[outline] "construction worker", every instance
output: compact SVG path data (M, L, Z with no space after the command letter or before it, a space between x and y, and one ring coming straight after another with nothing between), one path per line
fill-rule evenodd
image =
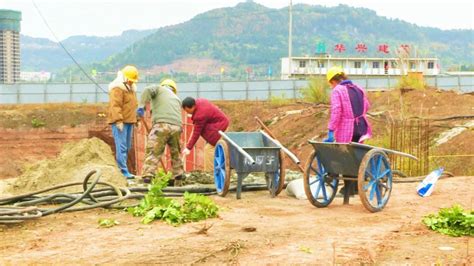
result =
M141 96L140 104L137 113L139 117L143 117L145 112L144 106L151 101L151 106L153 126L149 133L146 148L146 156L142 171L143 175L142 178L145 183L149 183L156 173L161 158L167 144L170 150L173 178L170 182L170 185L178 186L182 186L183 164L180 157L180 139L182 130L181 101L177 96L177 85L172 79L166 79L161 82L159 86L150 86L145 88Z
M371 128L366 116L366 114L370 106L366 93L361 87L353 83L347 77L341 67L331 67L327 73L327 80L333 89L331 95L330 120L328 126L328 137L323 141L328 142L339 142L343 143L356 142L362 142L372 136Z
M194 146L201 135L206 142L204 149L204 170L207 172L213 171L214 148L216 144L221 137L218 131L225 131L229 125L229 118L216 106L211 103L206 99L201 98L195 99L191 97L188 97L183 100L182 105L183 109L189 114L191 114L194 127L192 135L183 151L183 155L189 155L191 150Z
M109 85L109 103L107 121L112 126L112 130L116 151L116 160L122 174L129 180L135 179L134 175L129 172L127 164L128 153L131 147L131 143L133 132L133 126L137 123L136 110L138 105L136 95L136 83L138 80L138 71L136 67L128 65L118 72L117 77Z
M330 120L328 124L328 136L323 142L337 142L342 143L359 142L361 143L372 136L371 128L366 116L366 114L370 106L366 93L362 88L351 82L340 67L333 67L328 70L326 77L332 89L330 101L331 102L330 113ZM344 180L344 184L339 193L343 194L347 188L349 195L353 195L357 193L356 183L353 181Z

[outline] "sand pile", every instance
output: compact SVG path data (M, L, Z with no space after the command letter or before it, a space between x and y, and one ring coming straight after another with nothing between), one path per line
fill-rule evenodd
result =
M27 167L22 175L15 180L11 184L7 189L7 193L12 194L20 194L50 187L55 185L72 182L82 182L89 171L95 169L102 171L101 181L105 181L122 187L127 185L125 178L121 174L115 163L115 159L110 147L104 142L97 138L91 138L82 140L78 142L66 144L57 158L38 162ZM81 191L81 186L53 191L74 192Z

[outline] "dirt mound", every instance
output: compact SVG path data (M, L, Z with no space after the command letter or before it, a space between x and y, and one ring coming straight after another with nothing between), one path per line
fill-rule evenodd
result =
M15 180L7 190L8 194L21 194L50 187L56 185L71 182L81 182L90 170L96 169L102 172L101 181L106 181L121 186L126 186L126 182L116 165L113 154L109 146L104 142L97 138L91 138L82 140L78 142L66 144L57 158L38 162L27 167L22 175ZM80 190L80 187L74 188L75 187L57 191L72 192Z

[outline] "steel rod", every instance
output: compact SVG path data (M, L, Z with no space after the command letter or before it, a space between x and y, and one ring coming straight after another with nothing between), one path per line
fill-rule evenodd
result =
M281 144L278 140L274 139L262 130L258 131L263 134L265 136L276 145L286 153L296 164L300 164L300 160L294 154Z

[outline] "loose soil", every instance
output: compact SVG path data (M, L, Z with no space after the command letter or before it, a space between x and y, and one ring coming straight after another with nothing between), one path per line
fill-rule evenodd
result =
M441 264L472 265L474 258L474 244L469 237L448 237L429 230L420 222L423 216L456 203L472 210L474 183L472 177L457 177L439 180L432 197L420 198L415 192L415 183L395 184L389 203L381 213L369 213L364 209L358 197L351 198L351 205L342 205L342 198L337 198L328 208L318 209L305 200L297 200L282 194L273 200L265 191L244 193L241 200L236 200L233 192L225 198L215 196L211 197L222 207L219 218L173 227L161 222L155 222L149 225L140 224L139 220L122 211L100 209L74 213L61 213L16 225L0 226L1 250L0 265L33 264L204 264L324 264L405 264L422 265ZM98 218L114 218L121 224L111 228L98 228ZM449 247L452 251L442 251L442 247Z
M65 183L83 181L86 175L92 170L99 170L102 174L101 181L108 182L120 186L125 186L126 182L116 165L114 156L109 146L102 140L95 138L81 140L80 142L66 144L57 158L40 161L28 166L22 175L11 183L5 192L0 191L0 194L10 194L15 195L34 191ZM74 187L70 188L63 188L55 192L76 192L77 188Z

